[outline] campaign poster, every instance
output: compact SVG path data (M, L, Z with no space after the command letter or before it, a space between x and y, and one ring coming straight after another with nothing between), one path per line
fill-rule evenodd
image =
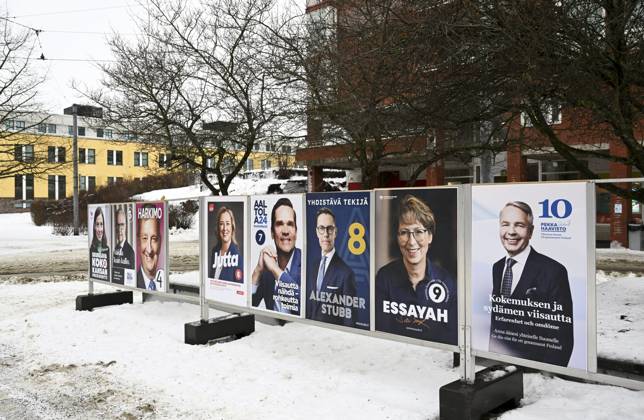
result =
M245 221L247 197L210 197L205 200L206 222L202 225L206 230L206 257L204 261L206 265L204 272L206 276L206 299L241 306L247 306L247 278L244 264L245 258L245 240L246 234Z
M135 216L136 224L136 287L152 291L167 291L166 264L166 239L167 227L166 206L165 202L138 202L136 206Z
M251 197L250 209L251 219L251 249L249 271L251 279L252 306L280 313L302 317L302 275L304 227L303 220L303 195L297 194L286 195L263 195Z
M89 276L92 280L110 281L110 248L111 244L110 237L110 229L111 225L110 220L110 205L88 205L88 237L90 249L89 254L90 267Z
M496 353L558 366L587 369L587 286L588 276L586 183L509 184L473 186L472 190L471 291L473 349L477 351Z
M457 271L458 267L457 188L411 188L402 189L376 190L375 197L375 249L375 330L450 345L458 345L458 312Z
M306 193L307 231L307 268L305 288L306 304L306 318L332 324L369 330L370 326L370 239L370 192L335 192L331 193Z
M111 206L112 216L112 242L114 246L111 254L112 268L111 282L127 286L136 287L136 280L134 240L134 204L130 203L124 204L115 204Z

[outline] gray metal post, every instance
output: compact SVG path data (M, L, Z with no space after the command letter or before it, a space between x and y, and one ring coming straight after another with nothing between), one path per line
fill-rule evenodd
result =
M73 173L73 213L74 233L75 237L79 235L79 228L80 224L79 213L79 194L78 153L77 123L77 115L74 111L73 118L73 138L72 151Z

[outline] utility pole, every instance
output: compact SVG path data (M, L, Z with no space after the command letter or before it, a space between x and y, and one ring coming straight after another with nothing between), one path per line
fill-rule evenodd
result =
M72 106L64 109L64 114L73 116L73 137L72 152L73 174L73 213L74 233L75 237L79 235L80 222L79 205L79 184L78 161L78 128L77 117L82 116L87 117L102 118L102 108L85 105L72 104Z

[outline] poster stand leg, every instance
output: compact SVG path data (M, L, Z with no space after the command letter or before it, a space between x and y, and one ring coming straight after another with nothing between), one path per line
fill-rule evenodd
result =
M185 324L184 331L185 344L189 344L193 345L200 344L206 344L214 340L228 339L233 340L245 337L255 331L255 320L254 315L245 313L243 314L235 313L219 317L206 320L201 320Z
M97 307L125 304L126 303L133 304L133 291L117 291L117 292L94 294L78 295L76 298L76 310L81 311L92 310Z
M496 365L477 372L474 384L469 384L464 381L458 380L441 387L439 392L440 408L440 420L464 420L479 419L484 415L496 409L502 410L516 408L523 397L523 371L513 366Z

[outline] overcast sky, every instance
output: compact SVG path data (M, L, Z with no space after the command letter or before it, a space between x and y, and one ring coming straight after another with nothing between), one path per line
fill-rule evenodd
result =
M40 90L40 101L48 112L62 114L64 108L74 103L88 103L71 86L72 80L96 87L101 76L97 61L113 59L106 42L113 32L135 35L135 29L132 17L143 11L134 0L104 0L100 1L68 0L0 0L0 15L8 17L11 27L20 30L30 30L24 27L41 30L32 55L35 59L32 64L35 71L46 73L47 80ZM44 61L36 59L42 54L46 57Z

